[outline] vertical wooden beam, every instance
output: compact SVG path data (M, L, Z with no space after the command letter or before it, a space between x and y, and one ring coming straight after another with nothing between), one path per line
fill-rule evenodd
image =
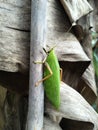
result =
M44 94L43 85L41 84L37 87L35 87L35 83L39 80L42 79L43 73L42 68L42 64L34 64L33 61L42 61L43 57L43 51L42 47L44 46L45 42L45 37L46 19L46 6L47 0L31 0L32 4L31 2L31 35L30 52L30 74L29 91L29 104L28 111L27 124L26 129L29 130L42 130L43 125L43 121L44 103Z

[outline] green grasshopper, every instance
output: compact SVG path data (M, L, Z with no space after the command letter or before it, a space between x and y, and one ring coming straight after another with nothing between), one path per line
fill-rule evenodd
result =
M44 87L45 93L47 97L52 104L54 106L55 106L56 109L58 109L60 105L60 83L61 79L60 72L60 68L58 60L53 48L51 50L47 52L45 51L47 55L46 59L42 62L33 62L36 63L43 63L45 64L44 71L44 77L43 79L38 81L35 85L36 86L40 85L38 84L44 81Z

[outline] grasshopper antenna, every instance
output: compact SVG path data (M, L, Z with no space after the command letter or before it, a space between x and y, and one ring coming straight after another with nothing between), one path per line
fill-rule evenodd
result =
M48 53L44 47L43 49L46 54Z
M56 44L55 44L50 48L49 44L48 46L47 44L48 49L47 53L48 53L52 50L58 45ZM46 50L45 49L45 51L46 51Z

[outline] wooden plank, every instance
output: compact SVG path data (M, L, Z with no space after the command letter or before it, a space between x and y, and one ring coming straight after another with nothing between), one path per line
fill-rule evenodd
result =
M42 66L42 64L34 64L33 60L34 61L42 61L43 59L43 49L42 47L44 46L45 40L46 21L46 7L47 0L32 0L31 9L31 36L30 53L30 74L29 97L29 105L28 112L27 125L26 129L29 130L42 130L43 126L43 120L44 102L44 93L43 86L41 83L37 88L35 85L38 80L42 79L43 75Z

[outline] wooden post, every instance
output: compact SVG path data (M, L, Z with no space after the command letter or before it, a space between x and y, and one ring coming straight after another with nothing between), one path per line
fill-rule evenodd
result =
M28 112L27 121L26 130L42 130L43 126L43 121L44 103L44 92L42 83L37 86L36 88L35 84L38 80L42 79L43 74L42 67L44 65L40 64L34 64L33 61L42 61L43 59L43 51L42 47L44 46L45 42L46 18L46 6L47 0L31 0L32 4L31 2L31 36L30 53L30 74L29 91L29 101Z

